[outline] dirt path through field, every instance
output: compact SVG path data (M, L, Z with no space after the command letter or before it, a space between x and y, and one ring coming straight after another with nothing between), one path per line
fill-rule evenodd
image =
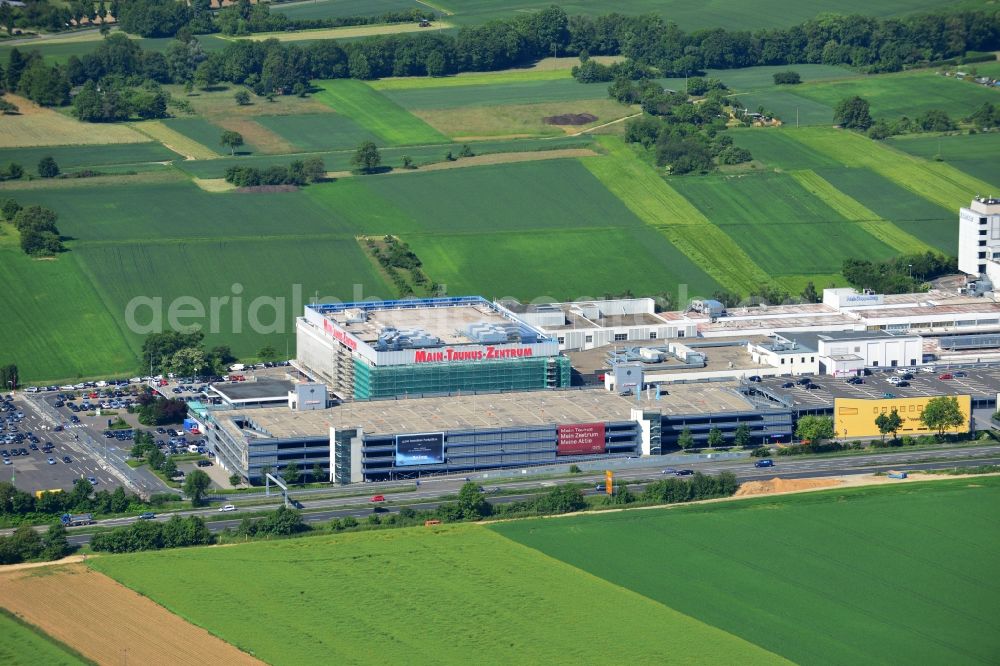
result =
M130 664L263 664L258 660L176 616L147 598L79 563L35 569L0 569L0 605L100 664L119 664L126 658Z

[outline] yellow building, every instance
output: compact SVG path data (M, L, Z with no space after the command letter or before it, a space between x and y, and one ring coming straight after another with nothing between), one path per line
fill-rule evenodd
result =
M936 396L922 396L885 399L862 399L836 398L834 405L834 426L837 437L879 437L880 433L875 423L876 417L882 413L889 413L894 410L899 414L903 422L898 434L909 435L936 434L936 431L927 429L920 420L920 416L927 403ZM947 429L947 433L961 433L968 432L971 418L971 396L967 395L947 396L955 397L965 420L963 425L955 428Z

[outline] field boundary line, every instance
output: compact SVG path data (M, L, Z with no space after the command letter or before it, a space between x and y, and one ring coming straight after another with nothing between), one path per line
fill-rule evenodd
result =
M218 153L169 127L157 120L138 123L129 123L130 127L152 140L160 143L170 150L181 156L186 160L200 160L217 159L223 156Z
M922 254L926 252L938 253L937 249L902 229L892 222L878 215L837 188L827 180L812 170L797 170L788 172L802 187L814 194L847 220L857 224L874 237L903 254Z
M580 136L601 128L609 126L614 124L623 122L632 118L638 117L643 115L643 112L639 112L601 124L567 135L570 136Z
M633 154L622 140L616 137L600 137L599 142L608 152L603 158L581 162L586 168L647 225L662 233L673 245L723 287L745 294L771 280L771 276L753 261L737 243L656 173L653 168L643 163Z
M301 41L390 35L450 29L457 26L445 20L436 20L428 27L421 27L417 24L408 22L400 23L369 24L360 26L345 26L334 28L321 28L283 32L272 32L254 33L244 36L215 35L220 38L230 42L245 39L256 41L265 41L271 39L275 39L281 42L292 42Z

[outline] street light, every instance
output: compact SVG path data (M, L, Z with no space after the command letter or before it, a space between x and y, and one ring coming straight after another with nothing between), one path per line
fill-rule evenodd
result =
M908 270L910 279L912 279L912 264L908 264Z

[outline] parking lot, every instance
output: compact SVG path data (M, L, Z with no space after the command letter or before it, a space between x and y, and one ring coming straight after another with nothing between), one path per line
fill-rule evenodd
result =
M23 441L0 444L0 453L6 450L8 454L0 473L4 481L13 481L19 489L30 492L55 489L70 490L77 479L92 477L98 489L105 488L110 490L122 483L78 443L78 427L64 427L58 432L30 402L18 396L9 402L14 411L4 411L4 435L23 434ZM10 455L14 448L27 450L27 455ZM37 450L33 450L30 434L38 439ZM50 451L44 451L48 444L52 444ZM7 417L12 415L16 418L7 422ZM12 424L17 431L11 429Z
M838 378L827 376L808 376L812 383L819 388L810 390L798 383L799 377L766 377L755 385L766 392L789 400L794 409L831 409L835 398L881 399L888 394L895 397L909 397L970 394L974 400L995 399L1000 389L1000 369L991 367L951 369L939 367L929 371L918 368L909 369L912 378L906 379L897 374L895 368L883 370L861 378L864 383L854 384L848 383L846 378ZM897 385L889 380L905 381L907 385Z

